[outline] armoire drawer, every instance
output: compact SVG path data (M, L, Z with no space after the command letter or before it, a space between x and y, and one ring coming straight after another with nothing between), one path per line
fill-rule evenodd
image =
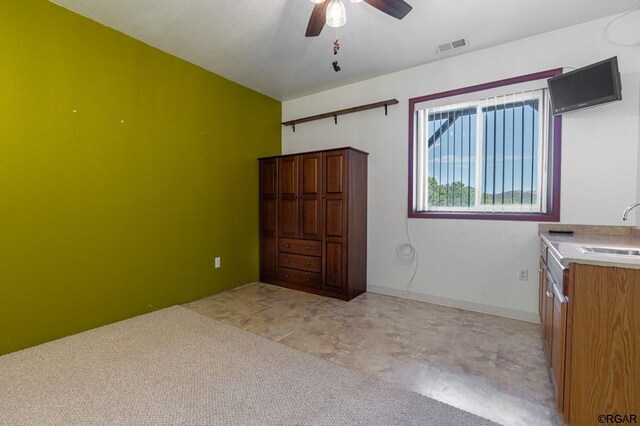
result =
M313 256L321 256L321 241L296 239L279 238L279 251L283 252L306 255Z
M321 257L306 256L288 253L284 253L280 252L279 255L279 266L282 267L308 271L313 272L321 272Z
M319 288L321 287L321 274L311 272L292 269L284 268L279 268L278 276L278 280L283 282Z

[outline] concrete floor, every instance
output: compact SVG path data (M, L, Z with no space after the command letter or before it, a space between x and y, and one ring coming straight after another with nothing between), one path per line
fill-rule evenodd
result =
M551 425L562 424L555 412L552 385L549 379L539 325L468 311L371 293L366 293L348 302L313 295L267 284L255 283L183 305L205 315L288 346L376 377L505 425Z

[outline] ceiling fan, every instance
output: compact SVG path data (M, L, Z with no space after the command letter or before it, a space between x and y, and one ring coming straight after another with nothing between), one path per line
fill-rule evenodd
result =
M346 20L346 12L342 0L311 0L315 5L310 18L306 32L306 37L315 37L320 34L325 24L331 27L339 27L345 24ZM379 10L389 15L398 19L402 19L412 10L412 6L407 3L403 0L364 0L367 3ZM351 2L356 3L362 2L362 0L351 0Z

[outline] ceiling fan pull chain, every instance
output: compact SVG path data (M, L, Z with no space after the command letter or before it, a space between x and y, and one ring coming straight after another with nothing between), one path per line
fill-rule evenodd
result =
M337 55L340 49L339 39L338 34L338 28L335 29L336 34L336 38L334 42L333 43L333 56ZM341 68L338 64L338 60L335 60L332 64L333 68L335 72L340 72ZM337 117L334 117L336 123L337 125Z

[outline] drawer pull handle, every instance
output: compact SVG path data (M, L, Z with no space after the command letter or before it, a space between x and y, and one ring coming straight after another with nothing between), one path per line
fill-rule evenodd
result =
M306 262L306 266L310 266L311 265L310 262Z
M288 244L285 244L285 246L286 248L290 248L290 244L286 243Z
M554 294L552 293L553 292L547 291L545 292L547 297L549 298L553 298L554 296Z
M285 278L289 278L289 274L285 274Z
M285 263L289 263L289 259L287 257L285 260Z
M306 249L309 250L310 250L310 246L306 246Z

